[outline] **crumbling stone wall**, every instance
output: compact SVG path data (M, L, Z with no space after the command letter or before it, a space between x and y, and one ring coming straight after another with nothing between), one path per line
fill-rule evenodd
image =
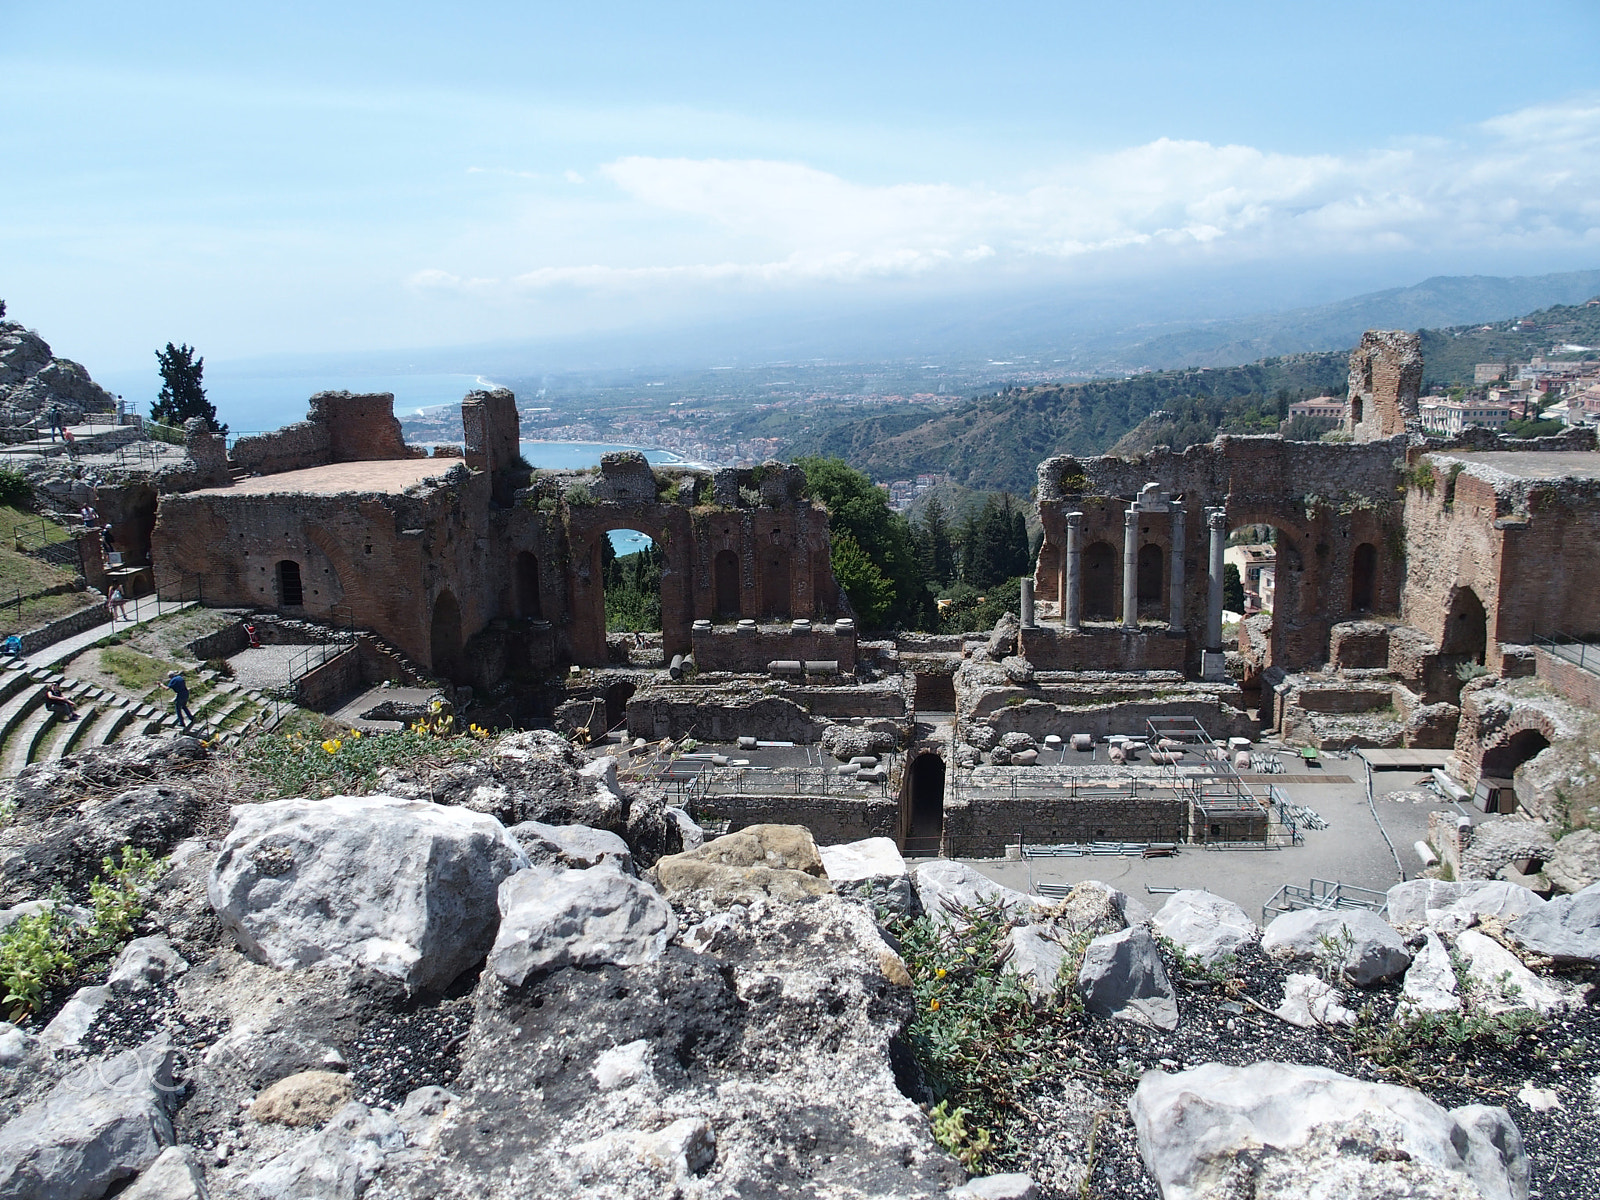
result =
M949 854L974 857L998 857L1021 838L1029 844L1080 843L1102 840L1181 843L1187 839L1188 799L1176 792L1166 795L1141 790L1140 795L1076 799L1065 793L1059 799L1013 798L1002 788L963 787L957 799L947 801L944 810L944 840Z
M791 625L772 625L751 627L717 626L692 630L693 659L702 672L765 673L772 661L837 661L840 674L854 673L857 660L857 633L853 622L843 628L830 624L817 624L808 629L797 629Z
M1277 529L1276 599L1269 637L1269 664L1293 670L1326 662L1330 627L1355 615L1355 553L1366 544L1375 561L1370 612L1396 613L1404 570L1400 484L1405 438L1362 444L1287 442L1277 437L1219 437L1209 444L1192 446L1179 453L1162 449L1134 459L1057 457L1042 462L1038 474L1038 511L1045 531L1034 582L1036 598L1059 605L1068 511L1084 513L1080 548L1098 541L1112 547L1112 612L1120 616L1123 513L1145 485L1152 482L1185 505L1184 662L1195 668L1209 604L1207 508L1223 507L1230 529L1265 523ZM1141 544L1157 545L1170 558L1170 519L1154 512L1138 523ZM1170 571L1163 566L1163 588L1170 588Z
M1411 332L1368 330L1351 354L1348 382L1348 398L1344 429L1360 442L1384 440L1406 431L1408 421L1416 419L1424 366L1420 335Z
M1039 670L1100 671L1184 671L1188 651L1188 638L1157 628L1142 629L1139 633L1128 633L1114 627L1086 627L1073 634L1051 626L1041 625L1019 630L1020 653Z
M422 456L422 450L406 446L398 419L393 415L393 393L356 394L345 391L319 392L310 398L307 419L271 432L241 436L236 440L231 456L233 464L252 474L267 475L339 462L397 459Z

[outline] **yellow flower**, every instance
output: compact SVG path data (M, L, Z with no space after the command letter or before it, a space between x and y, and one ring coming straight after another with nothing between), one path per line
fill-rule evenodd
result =
M359 739L362 735L359 730L352 730L349 735L352 741Z
M930 1010L934 1011L938 1011L940 1007L940 1002L937 998L930 1001Z
M936 977L940 978L944 978L946 975L946 970L943 968L938 968L936 971Z
M338 739L328 739L321 743L323 749L330 755L335 754L342 747L342 742Z

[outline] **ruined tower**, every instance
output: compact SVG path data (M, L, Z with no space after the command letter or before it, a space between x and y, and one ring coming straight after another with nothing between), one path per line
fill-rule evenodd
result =
M1350 356L1348 382L1349 392L1344 431L1360 442L1386 439L1405 432L1407 420L1418 417L1418 398L1422 381L1423 361L1420 336L1414 332L1368 330Z

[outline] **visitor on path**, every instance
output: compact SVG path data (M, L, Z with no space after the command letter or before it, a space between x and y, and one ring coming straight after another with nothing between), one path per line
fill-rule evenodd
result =
M45 705L59 718L65 720L72 720L78 716L75 704L62 692L59 682L51 682L47 686L44 698Z
M68 429L62 428L62 437L69 457L76 457L77 451L75 435Z
M113 619L127 620L126 605L126 600L119 584L112 589L107 598L107 607Z
M97 511L91 504L86 503L79 512L85 529L93 529L98 526L99 518Z
M186 681L181 671L175 671L165 682L164 686L172 690L175 696L175 714L185 732L196 719L188 704L189 693Z
M64 433L63 415L59 407L52 406L47 413L47 419L49 424L50 438L52 442L56 440L58 433Z
M261 648L256 627L251 623L246 622L244 626L244 630L248 639L250 648Z
M108 555L115 551L115 543L111 525L108 521L102 530L102 540L105 551Z

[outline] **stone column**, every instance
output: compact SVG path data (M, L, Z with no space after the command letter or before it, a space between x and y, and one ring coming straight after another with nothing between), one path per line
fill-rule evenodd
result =
M1171 543L1169 581L1169 628L1175 633L1184 631L1185 535L1186 511L1181 503L1174 502L1170 505L1171 527Z
M1219 507L1206 509L1210 537L1209 590L1208 619L1205 650L1222 651L1222 633L1224 554L1227 531L1226 509Z
M1031 628L1035 627L1035 613L1033 581L1030 577L1023 577L1020 581L1020 615L1022 628Z
M1139 529L1138 524L1141 513L1137 508L1131 507L1125 511L1124 536L1122 627L1125 631L1136 631L1138 627L1137 602L1137 570Z
M1081 627L1081 553L1080 534L1084 514L1080 512L1070 512L1065 515L1066 531L1062 594L1063 627L1066 632L1077 632Z

